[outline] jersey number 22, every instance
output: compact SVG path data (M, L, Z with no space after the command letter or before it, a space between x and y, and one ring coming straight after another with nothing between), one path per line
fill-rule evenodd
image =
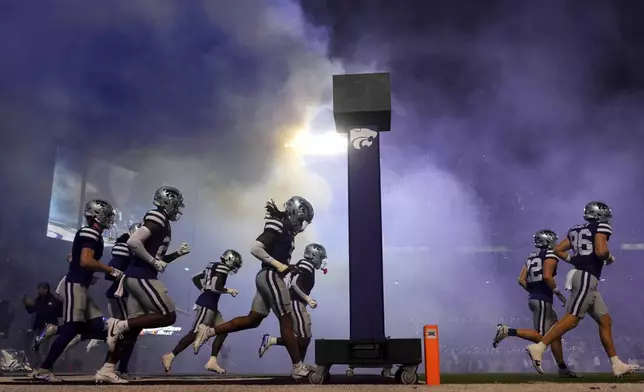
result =
M543 277L543 269L542 260L539 258L535 258L528 260L527 267L527 274L526 281L529 283L533 283L542 281Z

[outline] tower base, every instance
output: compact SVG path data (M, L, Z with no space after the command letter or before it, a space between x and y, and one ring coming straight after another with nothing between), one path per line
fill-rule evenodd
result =
M422 339L386 339L336 340L319 339L315 341L315 354L317 367L309 376L309 382L313 384L325 384L331 379L330 370L333 365L348 365L347 376L353 376L355 368L382 368L381 374L386 377L395 377L397 381L403 384L416 384L418 380L417 368L422 362ZM398 366L398 371L392 372L393 366Z

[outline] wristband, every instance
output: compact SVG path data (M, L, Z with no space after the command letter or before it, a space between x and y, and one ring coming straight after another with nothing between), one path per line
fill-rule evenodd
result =
M274 259L269 263L273 266L273 267L277 269L280 273L285 271L288 267L282 263Z

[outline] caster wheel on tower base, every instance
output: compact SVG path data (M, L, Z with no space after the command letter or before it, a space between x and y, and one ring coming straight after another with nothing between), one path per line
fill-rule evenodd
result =
M320 371L314 371L310 373L309 374L308 379L310 384L319 385L328 384L330 380L330 373L326 371L318 372Z
M345 374L347 377L351 377L355 376L355 373L353 369L349 368L349 370L348 368Z
M415 372L411 372L406 370L402 370L401 369L399 377L397 371L397 378L396 376L397 381L404 385L410 385L417 384L419 379L419 375Z

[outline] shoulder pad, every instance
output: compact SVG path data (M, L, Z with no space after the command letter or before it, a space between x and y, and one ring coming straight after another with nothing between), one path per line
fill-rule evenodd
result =
M554 252L555 251L549 250L547 250L544 254L544 259L552 258L558 261L558 258Z
M299 269L301 272L310 273L314 273L314 268L312 264L308 262L304 261L301 261L296 264L296 265Z
M144 222L149 221L153 222L158 225L165 227L167 223L167 217L162 212L155 210L149 210L144 217Z
M129 249L127 245L123 243L118 243L113 246L112 251L112 253L111 251L112 256L125 257L129 257L130 253Z
M220 263L216 265L215 269L215 273L218 273L227 274L230 272L230 268L227 266L223 264Z
M264 230L267 231L272 231L277 233L278 234L282 234L284 230L284 226L282 221L278 219L271 218L267 218L264 225Z
M612 226L608 223L598 223L596 229L597 233L601 233L607 235L611 235L612 233Z
M79 237L82 237L86 239L91 239L95 241L99 241L103 240L101 235L98 231L88 227L84 227L79 230Z

